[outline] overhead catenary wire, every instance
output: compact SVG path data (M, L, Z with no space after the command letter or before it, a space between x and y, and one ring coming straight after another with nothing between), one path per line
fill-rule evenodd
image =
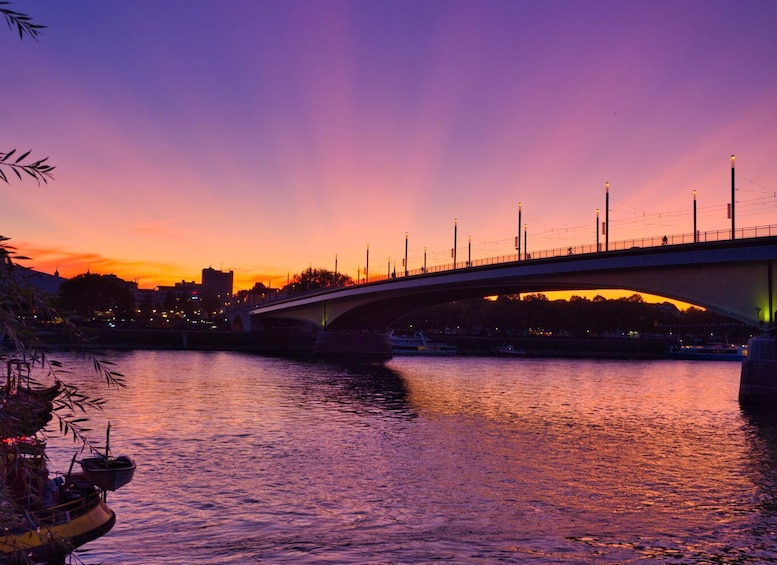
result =
M670 230L690 233L693 229L688 225L693 212L690 206L655 212L650 212L616 199L610 209L610 225L615 239L626 240L660 236ZM539 250L589 245L596 239L591 222L562 227L540 222L530 222L530 247ZM752 217L777 208L777 192L763 185L750 181L755 189L737 189L737 193L759 195L754 198L736 199L738 217ZM509 237L494 239L481 239L476 236L471 237L471 257L473 261L495 257L515 256L514 235ZM696 217L701 227L707 224L720 226L727 216L728 203L697 206ZM452 262L451 247L444 249L426 249L426 263L429 268ZM424 253L418 251L407 257L410 269L420 268L424 263ZM458 262L463 264L469 257L468 241L459 241L458 252ZM377 274L381 271L371 268L369 272ZM393 261L399 263L403 258L396 259L392 256ZM701 232L706 228L700 227Z

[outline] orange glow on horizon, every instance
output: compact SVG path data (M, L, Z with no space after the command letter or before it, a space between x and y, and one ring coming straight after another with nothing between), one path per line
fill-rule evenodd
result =
M19 249L20 255L45 257L39 261L32 256L29 261L18 261L22 265L49 274L58 271L61 277L70 278L89 272L103 275L112 274L127 281L136 281L140 288L150 289L159 286L171 286L184 280L201 283L201 269L197 272L181 274L169 270L170 266L151 263L132 264L109 260L93 254L68 255L57 249L28 249L26 253ZM640 294L646 302L657 303L668 302L683 310L695 305L663 297L627 290L602 289L593 291L556 291L538 292L553 300L568 300L574 296L592 299L598 295L608 299L617 299ZM255 283L261 283L270 288L280 288L284 286L289 276L293 276L296 272L279 274L234 272L234 292L252 288ZM140 278L137 274L142 267L144 275Z

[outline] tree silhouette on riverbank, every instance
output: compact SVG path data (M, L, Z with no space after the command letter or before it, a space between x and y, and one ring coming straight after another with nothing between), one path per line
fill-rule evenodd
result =
M681 311L672 303L648 303L638 294L616 299L606 299L598 295L592 299L574 296L567 300L550 300L543 294L530 294L522 296L514 295L501 296L496 299L471 299L428 307L406 316L396 324L401 328L413 328L436 332L509 337L530 336L611 337L642 337L658 336L678 340L687 339L705 341L729 340L744 343L757 329L713 312L694 307Z
M289 294L319 289L340 287L354 284L353 279L347 275L323 269L314 269L310 268L292 276L289 283L282 290Z

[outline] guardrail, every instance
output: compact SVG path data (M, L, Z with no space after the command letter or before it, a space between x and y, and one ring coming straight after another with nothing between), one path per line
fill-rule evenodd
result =
M528 252L522 251L520 258L517 253L469 261L457 261L455 266L451 263L409 270L405 276L404 270L396 275L370 275L368 280L354 281L354 285L370 284L402 278L462 269L470 267L486 266L521 261L530 261L534 259L545 259L573 255L580 255L641 248L648 248L666 246L731 240L731 229L698 232L695 240L693 233L688 233L638 238L609 242L607 251L603 242L588 244ZM750 239L777 236L777 225L767 225L736 229L736 239ZM289 294L271 294L265 299L252 303L251 306L299 297L323 290L323 288L308 291L304 290Z
M692 233L657 236L624 240L609 243L607 251L613 251L674 245L722 241L727 241L731 239L731 229L699 232L695 241ZM527 253L523 249L520 258L517 253L475 260L471 261L457 261L455 268L460 269L470 267L485 266L534 259L545 259L565 256L605 252L605 242L599 241L598 248L596 243L535 251ZM777 225L768 225L736 229L737 239L749 239L763 237L777 236ZM408 270L407 277L453 270L455 265L451 263L429 267L425 271L423 268ZM370 276L368 281L360 281L356 284L373 283L398 278L404 278L404 271L396 276L380 275Z

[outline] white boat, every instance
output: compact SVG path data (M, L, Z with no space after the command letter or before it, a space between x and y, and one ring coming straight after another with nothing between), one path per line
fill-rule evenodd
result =
M696 360L723 360L740 361L745 359L747 355L747 345L742 345L738 346L733 344L719 344L697 345L684 345L672 346L667 353L668 357L673 359Z
M392 351L394 355L455 355L458 347L439 342L435 342L426 337L421 331L407 332L393 330L389 332L389 336L392 346Z

